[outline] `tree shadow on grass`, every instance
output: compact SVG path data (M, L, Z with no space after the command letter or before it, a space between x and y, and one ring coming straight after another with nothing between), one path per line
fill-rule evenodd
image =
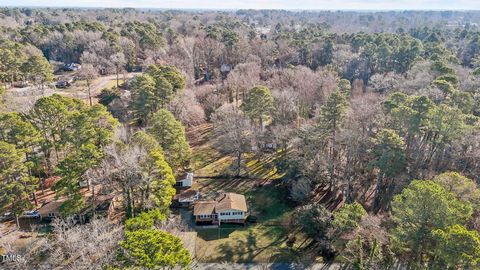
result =
M232 233L237 230L240 229L245 228L241 225L229 224L224 224L226 225L222 225L218 228L197 228L196 230L198 237L199 237L206 241L211 241L229 238Z
M239 257L235 262L252 262L256 255L255 254L258 249L257 243L257 239L252 230L249 230L246 240L241 239L233 243L224 243L219 246L220 254L222 254L225 261L231 261L235 257Z
M291 258L292 249L280 247L285 240L286 242L287 236L284 232L283 228L279 228L282 233L274 232L271 227L266 227L262 235L256 234L253 230L249 230L246 239L239 239L233 243L233 241L219 245L219 254L223 255L222 261L231 261L241 263L248 263L255 262L260 255L266 252L274 252L274 255L263 254L266 258L279 255L279 258ZM260 245L258 242L260 237L265 237L272 236L273 233L274 238L266 244ZM261 261L265 263L270 261Z

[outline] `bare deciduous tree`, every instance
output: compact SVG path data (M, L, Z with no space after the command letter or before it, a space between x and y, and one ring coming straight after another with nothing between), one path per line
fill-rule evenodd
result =
M115 260L117 255L116 250L123 235L123 230L121 226L112 223L108 220L104 219L96 219L87 224L82 225L78 225L73 222L60 219L53 220L53 232L48 238L40 237L31 239L28 245L25 245L23 249L16 249L12 246L8 251L20 255L19 260L8 265L8 269L69 269L73 270L94 269L103 269L105 266L112 265ZM2 237L0 243L11 240Z
M222 150L235 155L236 159L235 171L236 176L240 176L242 165L242 155L250 149L251 141L251 128L249 119L244 114L242 111L232 104L226 104L216 110L216 111L212 117L212 121L214 124L214 130L218 137L220 142L219 148Z
M204 111L202 107L197 100L194 91L189 89L184 89L181 93L177 94L173 100L168 103L168 108L175 116L178 119L186 126L194 126L203 123L205 120L205 115Z
M98 77L98 73L96 68L91 64L84 64L78 73L79 78L85 80L87 86L88 96L90 106L92 106L93 105L92 100L91 85L93 80Z

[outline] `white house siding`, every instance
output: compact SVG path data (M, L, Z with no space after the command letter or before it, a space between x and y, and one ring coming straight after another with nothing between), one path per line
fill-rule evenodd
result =
M228 210L226 211L218 212L218 220L222 221L225 220L240 219L244 219L245 217L245 213L241 211L235 210ZM222 213L230 213L230 215L222 215ZM232 213L242 213L240 214L235 214L235 215Z
M186 178L179 181L182 185L180 186L185 187L191 187L193 184L193 173L187 173L187 174Z

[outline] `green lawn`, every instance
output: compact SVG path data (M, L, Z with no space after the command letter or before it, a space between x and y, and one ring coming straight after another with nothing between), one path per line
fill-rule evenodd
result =
M228 185L229 189L227 191L237 192L245 194L250 213L258 218L257 224L252 224L244 226L238 225L223 225L218 229L197 229L196 257L201 262L221 262L225 261L242 262L289 262L298 256L296 249L303 239L303 237L296 236L296 241L288 244L288 240L292 235L289 234L289 220L293 211L293 207L284 202L285 190L278 182L261 187L254 187L247 179L236 180L235 185ZM214 186L213 180L209 180L209 184Z
M211 125L205 124L188 131L188 135L193 151L193 159L192 166L196 175L193 188L198 190L203 194L213 196L225 192L232 192L245 195L250 215L257 217L257 224L251 224L246 226L236 225L223 225L219 228L209 229L197 229L196 259L201 262L289 262L298 257L297 248L303 241L304 237L291 232L289 226L294 206L289 205L286 199L288 195L286 187L281 184L281 175L274 164L280 154L275 152L260 156L249 154L244 155L244 165L246 170L241 177L226 177L235 158L221 153L215 148L216 140L212 133ZM289 241L295 234L295 241Z
M218 143L217 139L213 133L213 129L211 124L204 124L199 126L192 128L187 131L187 135L193 151L192 162L191 166L197 176L205 176L210 177L234 175L235 170L231 168L236 164L236 158L219 151L218 147L215 147ZM276 160L280 157L281 153L277 152L272 152L260 156L246 152L242 157L242 177L247 177L253 179L266 181L270 180L279 179L283 176L278 170L275 164Z
M198 260L202 262L222 262L226 261L241 262L289 262L296 257L295 247L288 247L286 243L288 238L288 234L285 228L281 226L265 226L259 224L243 227L233 228L229 227L225 228L224 226L218 229L198 229L197 247L196 254Z
M112 88L117 86L117 82L116 79L113 79L109 81L103 88L111 89ZM122 85L120 84L124 83L124 80L123 79L119 79L118 84L118 85Z

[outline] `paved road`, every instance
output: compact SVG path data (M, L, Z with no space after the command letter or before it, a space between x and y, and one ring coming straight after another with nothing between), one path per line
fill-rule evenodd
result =
M339 264L330 264L332 265L324 264L316 264L308 266L299 265L284 263L274 263L270 264L266 263L247 263L243 264L237 263L198 263L191 268L198 270L261 270L301 270L305 269L312 270L336 270L345 269Z

